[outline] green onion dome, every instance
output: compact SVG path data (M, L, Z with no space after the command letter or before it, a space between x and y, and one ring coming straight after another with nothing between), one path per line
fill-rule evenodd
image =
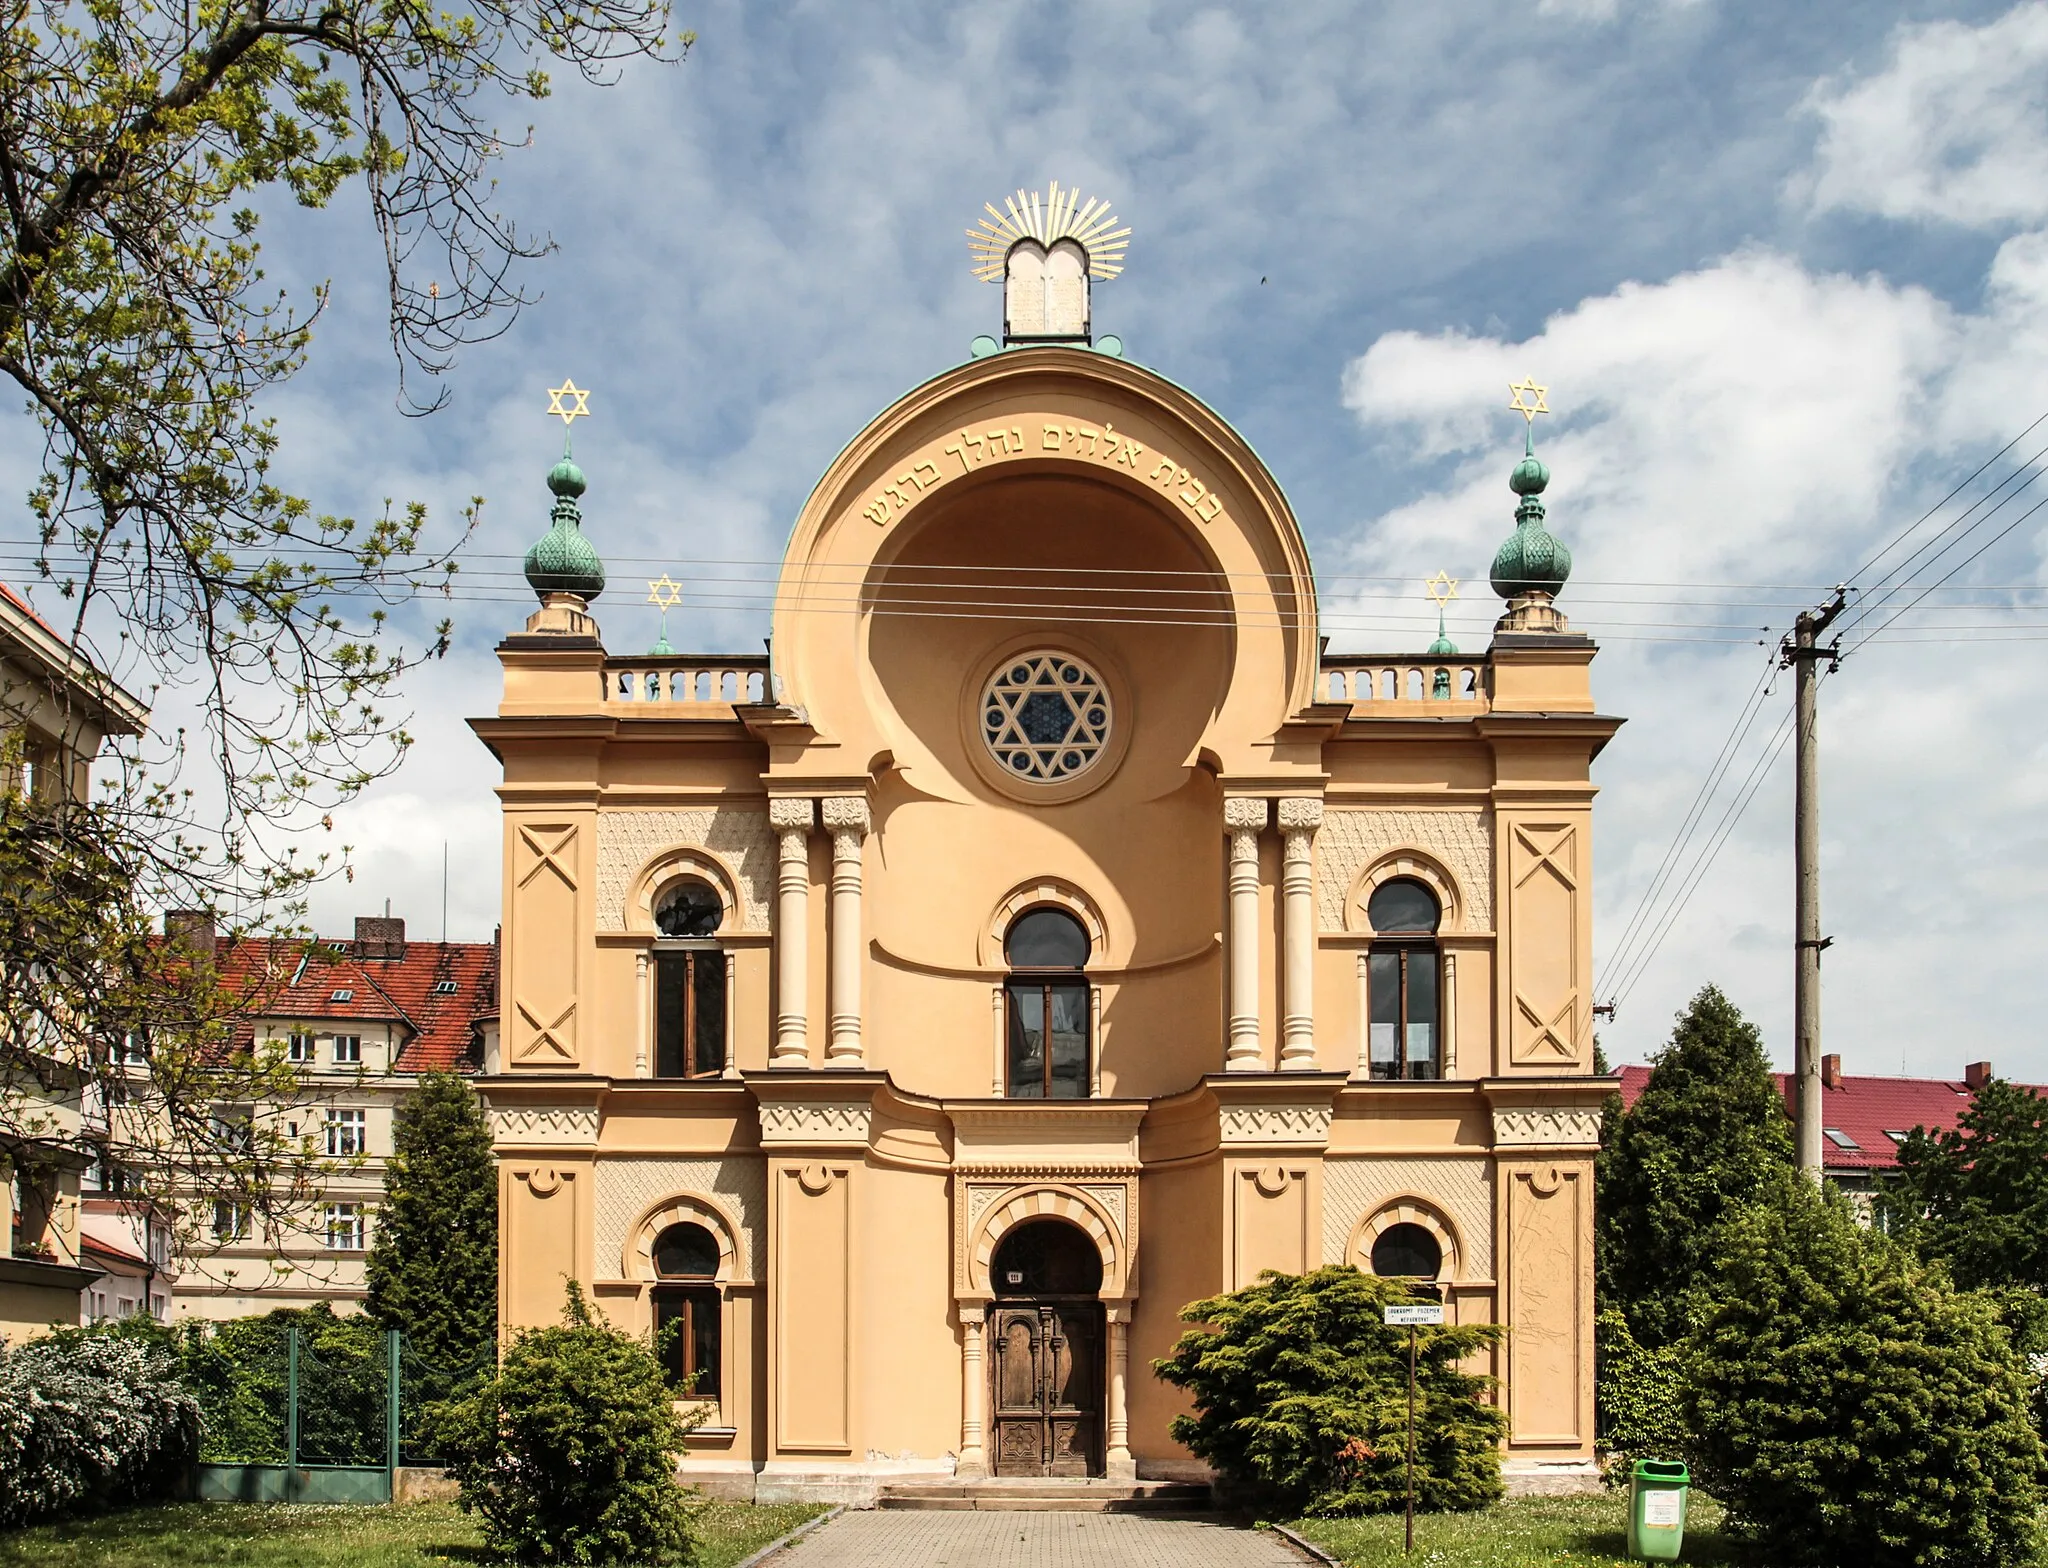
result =
M1502 544L1492 563L1490 574L1493 590L1505 600L1536 590L1556 594L1568 579L1571 568L1571 553L1545 526L1546 511L1540 496L1550 480L1549 470L1534 454L1532 443L1511 473L1509 486L1522 499L1516 510L1517 530Z
M574 593L587 601L600 596L606 584L606 572L596 549L581 532L578 499L587 486L582 470L566 455L548 472L547 483L556 498L551 514L552 526L525 554L524 575L538 596L543 598L550 593Z

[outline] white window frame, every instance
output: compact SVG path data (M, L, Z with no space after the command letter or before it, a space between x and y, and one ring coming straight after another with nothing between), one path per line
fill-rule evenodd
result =
M362 1057L362 1037L358 1034L336 1034L333 1038L333 1059L336 1065L353 1065L360 1064Z
M325 1126L325 1147L328 1157L351 1157L367 1154L367 1113L364 1109L331 1107L326 1111Z
M295 1031L288 1032L286 1039L288 1061L299 1064L311 1064L317 1061L316 1036L309 1031Z
M326 1205L325 1213L326 1220L325 1241L326 1251L366 1251L367 1229L365 1208L361 1203L334 1203Z
M250 1234L251 1218L249 1206L229 1199L217 1198L213 1202L211 1232L215 1244L225 1245L246 1240Z

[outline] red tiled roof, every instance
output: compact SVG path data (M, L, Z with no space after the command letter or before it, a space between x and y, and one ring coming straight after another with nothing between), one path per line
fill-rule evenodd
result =
M1832 1138L1823 1136L1823 1168L1828 1171L1863 1172L1895 1169L1897 1164L1897 1142L1890 1133L1903 1134L1921 1126L1930 1131L1953 1130L1972 1099L1970 1087L1962 1080L1842 1075L1840 1088L1823 1090L1823 1127L1843 1134L1857 1147L1845 1149ZM1620 1070L1623 1105L1632 1107L1649 1080L1651 1070L1644 1066L1624 1066ZM1789 1115L1794 1114L1792 1074L1773 1074Z
M256 1018L314 1022L373 1022L398 1026L401 1043L394 1069L402 1072L459 1069L471 1060L478 1019L495 1016L497 1005L497 946L492 943L406 942L398 957L358 957L355 942L322 940L312 943L263 938L221 939L216 942L216 960L223 980L242 989L248 1021L237 1027L238 1040L252 1040ZM435 990L452 983L453 991Z
M53 637L61 637L46 619L42 617L24 597L4 581L0 581L0 595L32 619Z
M149 1260L137 1253L89 1235L81 1238L82 1253L94 1255L146 1269L150 1267Z

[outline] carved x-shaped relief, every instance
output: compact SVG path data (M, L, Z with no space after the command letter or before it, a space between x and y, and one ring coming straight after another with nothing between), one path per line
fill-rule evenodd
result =
M1514 830L1517 843L1529 858L1516 877L1516 888L1523 886L1539 871L1547 868L1566 886L1576 890L1578 883L1572 866L1575 831L1574 827L1531 827L1518 824Z
M531 1032L531 1037L519 1052L520 1059L528 1059L548 1051L562 1060L574 1060L574 1051L567 1038L568 1030L564 1027L571 1023L575 1010L575 1003L571 1002L551 1021L546 1023L523 1002L518 1002L517 1007L522 1021Z
M552 870L567 888L574 890L577 884L573 870L565 853L570 850L576 835L576 828L536 829L523 826L519 829L520 840L535 860L519 878L518 887L525 888L544 870ZM553 842L544 842L544 835L553 835Z

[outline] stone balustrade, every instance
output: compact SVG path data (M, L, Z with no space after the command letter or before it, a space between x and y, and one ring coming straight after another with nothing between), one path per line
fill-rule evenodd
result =
M706 656L681 655L665 658L646 656L608 658L603 673L605 701L668 707L729 707L736 703L759 703L767 700L768 662L766 656Z
M1368 656L1325 656L1317 677L1317 699L1326 702L1346 702L1378 712L1483 713L1490 708L1486 661L1456 658Z

